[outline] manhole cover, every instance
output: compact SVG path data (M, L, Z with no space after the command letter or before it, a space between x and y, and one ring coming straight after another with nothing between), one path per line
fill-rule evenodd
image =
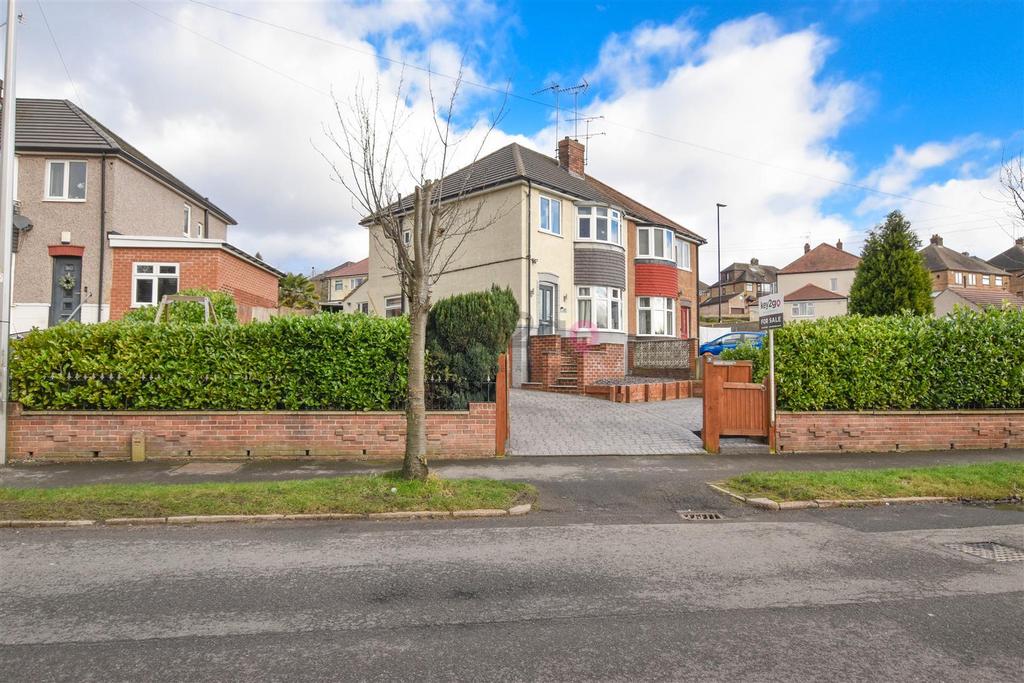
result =
M978 542L945 544L949 548L986 559L1001 562L1024 561L1024 550L991 541Z
M721 520L725 518L720 513L714 512L703 512L681 511L677 511L681 518L681 519L689 521L700 521Z

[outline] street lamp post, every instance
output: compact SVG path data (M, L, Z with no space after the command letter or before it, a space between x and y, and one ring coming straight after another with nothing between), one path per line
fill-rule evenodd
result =
M717 253L718 261L717 265L718 271L718 322L722 324L722 309L721 311L723 289L722 285L721 262L721 245L720 222L720 210L728 205L721 203L716 203L717 223Z

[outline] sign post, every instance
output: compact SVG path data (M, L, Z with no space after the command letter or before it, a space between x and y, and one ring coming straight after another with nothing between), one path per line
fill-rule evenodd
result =
M776 417L775 359L774 348L774 330L783 327L783 310L784 302L783 295L777 293L763 296L758 299L759 329L768 331L769 359L769 395L770 406L769 429L770 434L769 439L774 453L774 432Z

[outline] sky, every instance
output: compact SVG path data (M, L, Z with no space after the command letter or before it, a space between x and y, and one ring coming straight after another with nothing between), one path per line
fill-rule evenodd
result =
M781 267L800 256L803 244L842 241L848 251L859 252L867 232L895 208L903 211L923 240L940 233L949 247L988 258L1008 247L1024 228L1012 220L999 188L1000 160L1024 150L1024 0L958 2L847 0L832 2L624 2L365 0L334 2L123 1L117 2L19 2L17 95L71 99L235 217L229 241L286 271L308 273L367 256L368 238L358 222L361 213L345 189L331 177L330 160L341 160L325 132L337 128L336 99L344 110L355 93L379 88L390 99L402 85L400 142L413 150L434 130L430 90L443 102L461 68L464 80L454 106L458 162L515 141L551 155L557 142L554 96L545 86L587 84L574 113L571 95L561 95L557 134L571 134L573 117L591 117L587 171L708 239L700 254L700 277L716 280L716 203L721 203L722 265L753 258ZM488 136L483 133L498 112L499 124Z

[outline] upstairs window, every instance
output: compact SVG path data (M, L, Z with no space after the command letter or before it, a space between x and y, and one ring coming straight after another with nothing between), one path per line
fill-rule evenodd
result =
M133 263L132 307L137 307L158 304L164 296L176 294L178 290L179 265L171 263Z
M203 223L197 221L195 224L195 234L196 238L204 238L206 237Z
M359 286L364 282L365 282L366 278L360 277L351 279L351 288L354 289Z
M675 236L673 231L669 229L652 227L639 227L638 232L637 258L656 258L674 261L677 257L674 249L675 245Z
M677 239L675 249L677 269L691 271L691 248L689 243L682 240Z
M974 273L969 273L968 276L968 284L973 286L977 284L977 275Z
M955 283L958 285L963 285L964 283L964 277L963 273L959 272L958 272L956 273L955 274Z
M582 240L603 242L618 245L622 245L621 232L621 211L604 207L583 206L577 208L578 222L577 239Z
M186 238L190 236L191 216L191 206L185 203L183 214L184 221L183 222L183 234Z
M995 276L995 286L998 287L1002 287L1003 285L1003 278L1000 276Z
M990 276L988 275L983 275L982 278L982 284L986 286L990 286Z
M385 308L385 317L389 318L403 316L402 307L402 297L399 295L386 297L384 302Z
M340 279L334 281L334 291L343 291L344 289L344 281Z
M832 277L829 281L830 291L834 292L838 291L838 278Z
M86 171L87 165L85 161L49 161L47 165L46 198L50 200L79 201L84 201L86 197Z
M540 200L540 230L554 235L561 235L561 228L560 215L561 201L541 195Z

